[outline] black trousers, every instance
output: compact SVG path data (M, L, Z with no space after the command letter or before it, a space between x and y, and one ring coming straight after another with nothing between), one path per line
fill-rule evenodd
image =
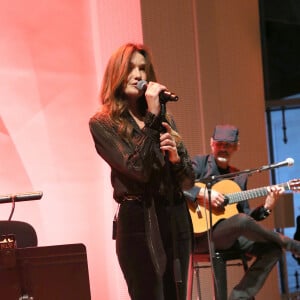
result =
M230 249L237 241L241 250L257 258L255 260L238 284L233 289L230 296L230 300L245 299L252 299L260 290L270 272L282 255L282 248L286 246L281 235L276 232L267 229L262 226L252 218L245 214L237 214L237 215L221 221L213 228L212 237L214 243L215 249L220 250ZM207 235L205 234L195 238L195 252L202 253L208 251L208 242Z
M143 203L139 201L126 201L121 204L119 212L118 223L116 246L116 250L119 262L121 268L128 287L128 291L132 300L186 300L187 284L189 257L190 259L192 234L190 216L185 202L172 207L166 206L158 202L156 204L156 209L160 231L167 259L167 264L165 272L161 278L155 272L150 255L145 233L144 212ZM174 258L174 246L179 259L182 283L175 284L173 266ZM176 228L175 244L172 236L171 227L171 219L173 220Z

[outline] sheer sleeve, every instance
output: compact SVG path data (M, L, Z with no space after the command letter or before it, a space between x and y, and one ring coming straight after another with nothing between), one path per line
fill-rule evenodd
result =
M133 143L129 143L125 139L121 137L116 127L108 116L98 113L90 119L89 126L98 154L114 169L123 174L138 181L145 182L149 179L153 166L157 167L162 163L163 159L162 154L159 150L159 132L156 127L159 122L158 117L151 119L152 123L148 122L143 130L138 134L133 137Z
M137 134L133 135L132 143L130 143L120 136L116 127L110 119L105 115L98 113L90 119L89 126L98 153L112 168L134 180L142 182L148 182L153 172L162 169L165 163L163 154L160 150L160 142L161 118L150 113L146 115L144 128ZM183 186L190 187L193 185L194 179L191 163L187 151L181 142L178 146L178 153L180 157L180 163L171 166L173 174L178 182Z

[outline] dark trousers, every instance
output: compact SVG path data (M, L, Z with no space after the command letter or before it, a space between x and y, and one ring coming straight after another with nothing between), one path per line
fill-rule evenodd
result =
M220 250L230 249L235 243L238 243L240 249L248 254L256 257L255 260L238 284L233 289L230 296L230 300L252 299L260 290L270 272L282 255L282 249L285 245L280 234L271 230L265 228L248 215L244 214L238 214L220 222L213 228L212 235L215 249ZM208 244L207 235L205 234L195 238L195 252L199 253L208 251Z
M177 205L172 208L157 204L156 209L162 239L167 258L167 265L166 270L161 278L155 272L150 255L148 245L146 241L145 230L143 204L138 201L126 201L121 204L119 213L117 234L116 249L120 266L124 275L128 287L128 291L132 300L185 300L186 298L188 267L191 249L191 226L189 214L185 203ZM173 266L174 258L174 246L180 262L180 272L182 283L175 284ZM173 239L170 225L171 217L176 227L175 245Z

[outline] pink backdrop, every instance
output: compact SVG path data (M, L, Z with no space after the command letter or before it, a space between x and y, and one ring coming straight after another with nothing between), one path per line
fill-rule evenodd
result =
M0 11L0 161L0 194L6 194L41 190L44 194L40 201L17 202L13 219L31 223L37 231L40 246L79 243L86 244L92 299L128 299L126 288L115 255L115 244L111 237L111 225L115 207L112 197L109 168L96 153L88 128L88 119L99 107L97 96L104 67L109 56L115 48L127 41L142 42L142 33L140 11L140 4L138 0L89 0L56 0L50 1L24 0L7 1L1 0ZM7 219L11 209L11 204L0 204L0 219Z

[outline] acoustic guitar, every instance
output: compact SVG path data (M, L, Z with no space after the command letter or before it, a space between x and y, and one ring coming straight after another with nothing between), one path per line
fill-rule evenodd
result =
M209 204L207 199L205 203L198 199L194 202L188 200L188 205L193 225L194 234L201 233L210 229L210 225L216 224L219 220L228 218L238 213L236 206L230 204L236 204L239 202L256 198L267 195L268 193L267 187L258 188L242 191L237 183L231 180L222 180L213 185L211 188L225 195L225 205L220 208L212 208L212 222L210 222L209 209ZM300 181L296 178L285 183L277 184L277 185L282 187L286 190L299 191L300 189ZM201 183L196 183L196 185L202 188L205 188L205 184Z

